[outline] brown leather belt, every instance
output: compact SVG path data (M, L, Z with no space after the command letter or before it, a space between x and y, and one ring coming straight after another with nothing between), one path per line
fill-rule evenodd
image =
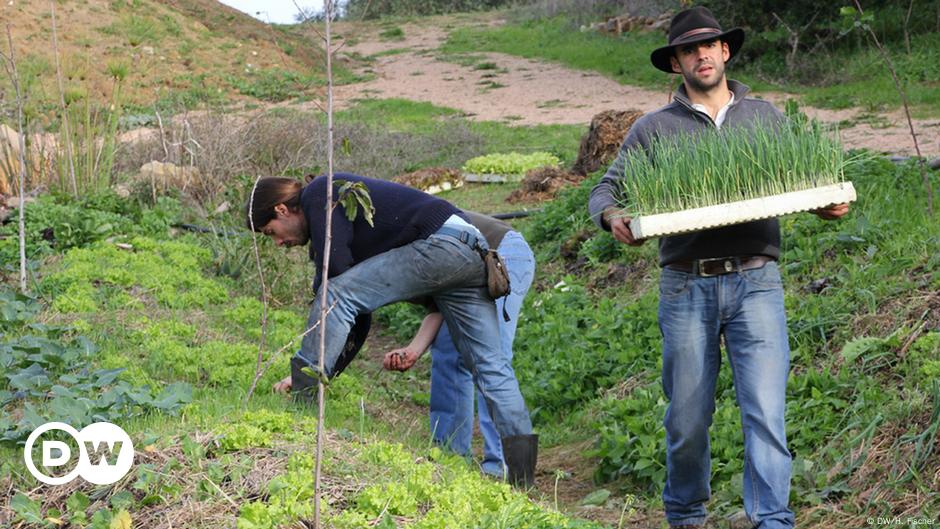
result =
M756 255L758 256L739 256L674 262L666 265L665 267L670 269L693 274L702 277L710 277L735 272L761 268L767 263L774 259L766 256Z

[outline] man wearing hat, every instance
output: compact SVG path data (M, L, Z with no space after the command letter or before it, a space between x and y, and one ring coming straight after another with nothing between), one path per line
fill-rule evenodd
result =
M708 432L715 406L714 396L721 359L720 344L723 337L734 380L744 436L744 507L749 520L760 529L791 528L795 518L788 506L791 466L784 425L786 382L790 365L782 282L776 261L780 253L780 230L776 218L663 238L658 241L661 267L659 321L663 337L662 385L669 402L665 418L667 471L663 497L667 520L672 528L701 528L707 519L705 505L710 496L710 452ZM660 70L681 75L683 81L670 104L639 119L630 130L615 161L591 193L588 207L594 221L619 241L636 247L646 242L631 235L629 218L617 205L627 152L638 148L647 150L654 138L679 134L719 133L725 127L753 127L758 121L771 126L786 118L768 102L747 97L748 87L725 76L725 65L741 48L745 33L739 28L723 31L712 13L702 6L679 12L672 21L667 45L652 52L651 63ZM844 204L814 212L825 220L839 218L849 210Z

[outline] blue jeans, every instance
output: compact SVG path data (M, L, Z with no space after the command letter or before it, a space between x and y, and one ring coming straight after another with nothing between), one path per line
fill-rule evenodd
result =
M666 268L661 272L659 320L663 338L663 387L669 403L664 421L667 445L667 474L663 497L667 519L671 525L704 524L706 517L705 503L710 497L710 450L708 430L715 407L715 387L721 361L720 336L724 336L728 358L732 371L744 438L744 505L747 515L762 529L791 528L794 524L794 515L788 508L792 457L787 448L784 417L786 385L789 367L789 352L782 285L777 264L771 261L761 268L711 277L700 277Z
M501 348L496 306L489 297L485 285L485 267L479 254L468 244L452 236L436 233L427 238L385 252L357 264L328 282L327 306L335 305L326 317L325 374L330 377L356 316L362 313L370 313L384 305L425 296L432 297L452 332L452 337L463 362L474 372L477 384L492 412L497 431L503 436L527 435L532 433L531 421L513 372L506 370ZM297 356L315 369L319 364L320 343L318 327L305 336ZM307 329L317 324L320 318L320 301L323 291L322 285L309 314ZM485 247L485 241L474 228L467 226L467 233Z
M446 322L438 333L431 347L432 360L431 375L430 420L431 430L435 440L461 455L469 455L472 435L474 410L474 386L471 372L465 366L452 341ZM497 249L505 261L511 282L511 294L496 300L502 356L505 361L502 367L509 376L514 376L511 364L513 353L512 346L521 307L534 277L535 261L533 253L520 233L513 231L508 231ZM484 457L481 467L484 472L499 477L504 477L504 462L500 437L494 425L482 394L477 391L477 407L479 415L480 430L484 440ZM503 307L511 318L507 323L503 317Z

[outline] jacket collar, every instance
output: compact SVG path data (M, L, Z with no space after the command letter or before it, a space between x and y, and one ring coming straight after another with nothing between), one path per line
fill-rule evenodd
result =
M750 91L749 87L738 81L730 79L727 82L730 90L734 95L734 99L732 106L737 104L744 99L745 95ZM692 104L687 94L684 84L681 84L673 95L673 100L687 108L693 110Z

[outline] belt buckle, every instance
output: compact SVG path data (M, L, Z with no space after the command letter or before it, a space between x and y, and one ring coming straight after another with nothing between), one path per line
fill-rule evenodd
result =
M696 275L703 277L713 277L733 272L736 268L740 268L739 260L737 263L737 258L731 257L724 257L722 258L699 259L695 261ZM724 270L716 273L708 273L704 271L704 265L707 263L712 263L715 262L724 262Z

